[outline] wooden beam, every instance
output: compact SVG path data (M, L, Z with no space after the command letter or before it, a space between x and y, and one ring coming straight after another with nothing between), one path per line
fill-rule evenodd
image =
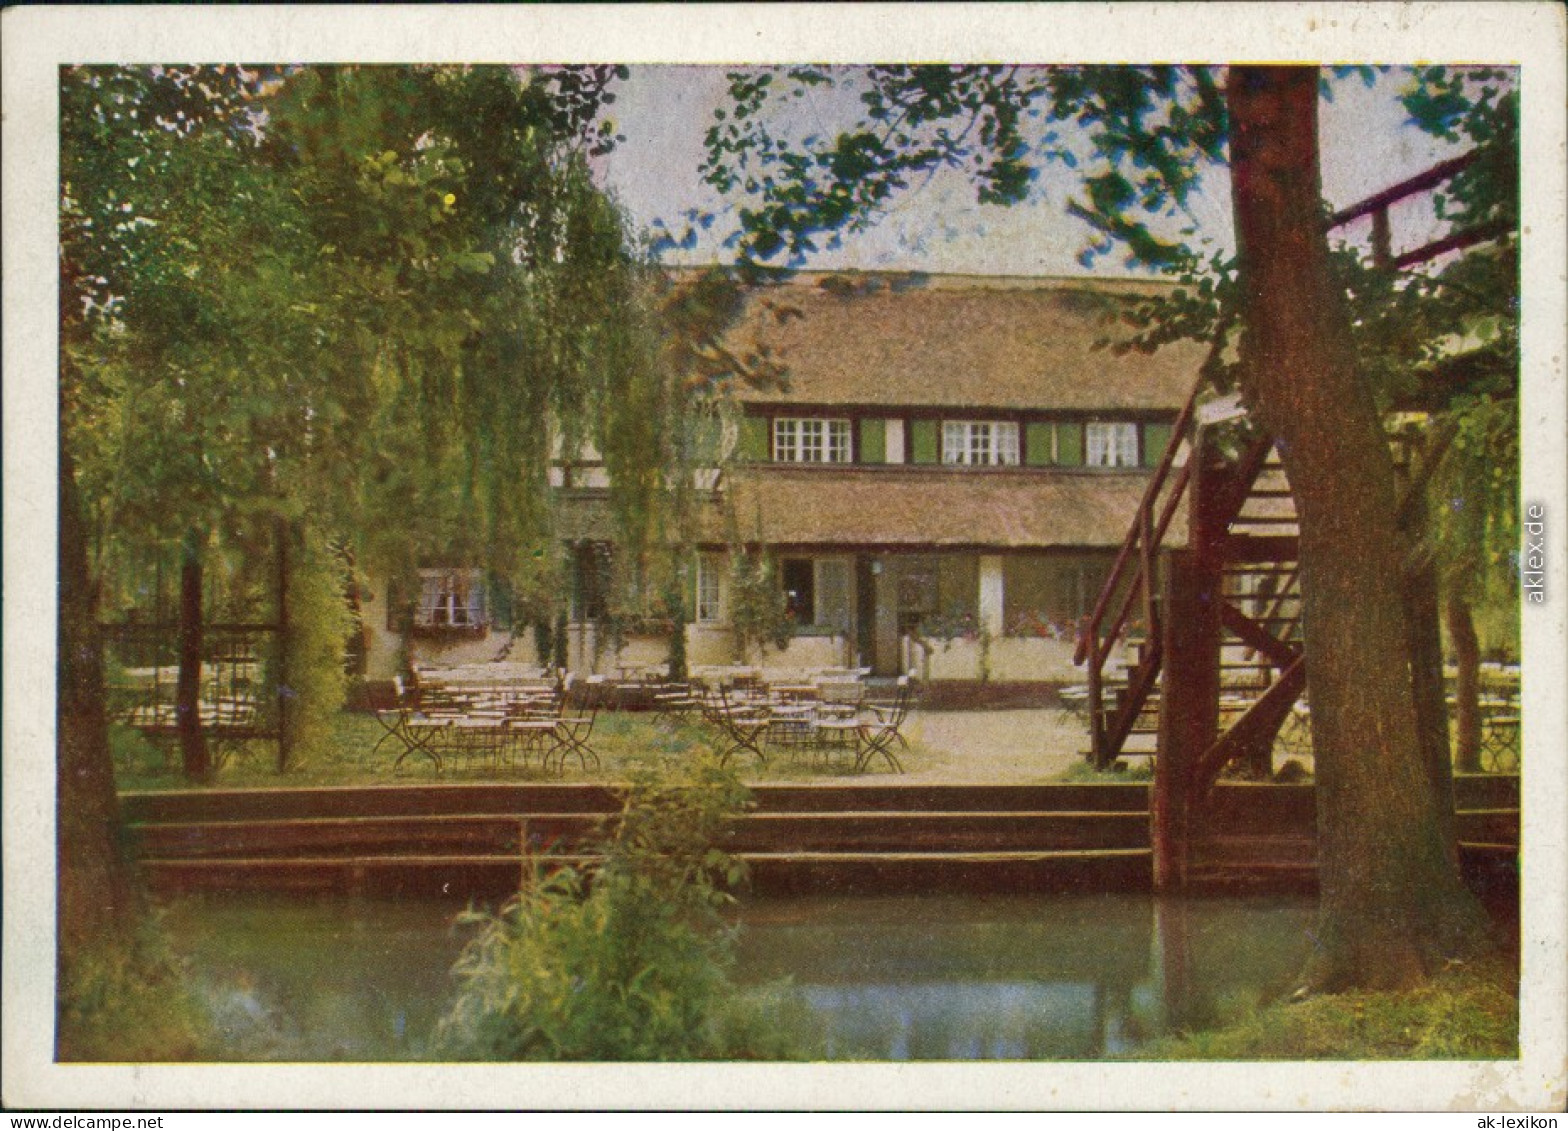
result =
M1287 714L1306 687L1306 670L1303 658L1298 658L1260 698L1205 752L1196 769L1196 791L1201 794L1212 788L1222 770L1232 761L1250 754L1262 741L1272 742Z
M1285 670L1301 656L1299 647L1275 637L1259 625L1229 601L1221 601L1220 618L1223 625L1250 647L1265 656L1277 669Z
M1437 164L1417 175L1390 187L1330 216L1327 227L1333 229L1365 216L1385 209L1390 205L1418 193L1434 187L1467 168L1477 160L1482 152L1479 147L1449 160Z

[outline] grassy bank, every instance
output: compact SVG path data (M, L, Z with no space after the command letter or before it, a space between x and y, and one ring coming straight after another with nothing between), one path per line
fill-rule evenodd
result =
M498 768L478 759L450 758L439 772L429 760L415 755L394 771L402 747L396 738L381 742L386 734L371 715L346 711L339 714L314 750L302 752L297 765L284 775L276 772L276 746L269 741L253 740L227 759L210 784L217 788L300 786L343 786L446 781L508 780L625 782L650 762L672 757L685 758L724 748L713 729L697 722L680 723L649 713L601 712L590 741L602 764L585 768L575 759L568 759L564 772L542 770L536 755L527 762ZM116 761L116 784L122 791L190 788L179 768L178 749L156 746L129 728L115 727L110 733ZM731 762L746 781L801 781L826 777L854 779L852 750L769 748L766 767L743 751ZM935 764L937 756L916 739L899 757L908 771L915 772ZM891 778L879 761L865 777Z
M1518 1012L1518 971L1514 962L1499 958L1473 964L1458 964L1418 989L1401 993L1344 993L1264 1006L1223 1029L1166 1037L1139 1048L1132 1060L1250 1060L1511 1059L1517 1056Z

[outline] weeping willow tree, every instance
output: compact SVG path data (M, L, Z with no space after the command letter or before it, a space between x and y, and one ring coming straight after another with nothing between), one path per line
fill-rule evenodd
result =
M287 69L81 67L62 73L61 558L59 809L61 992L70 995L74 955L131 933L136 901L118 840L97 617L109 563L178 552L202 592L199 569L250 552L281 528L298 564L293 600L315 623L295 637L294 665L331 666L338 625L329 612L344 552L365 569L408 563L432 547L464 554L499 575L539 584L538 550L552 544L547 472L552 444L600 436L626 459L664 443L650 416L600 413L659 377L638 262L616 210L593 185L586 162L611 141L598 117L614 69L315 67ZM656 528L656 494L644 481L621 510L630 536ZM609 438L630 426L655 430L619 449ZM324 703L337 693L325 679L312 683ZM191 770L206 774L198 746Z

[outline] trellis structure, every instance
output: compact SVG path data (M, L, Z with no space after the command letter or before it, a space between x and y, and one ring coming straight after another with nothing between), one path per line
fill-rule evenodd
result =
M178 615L170 617L164 601L162 567L156 569L152 621L129 620L101 625L106 650L113 660L108 690L111 719L134 728L165 749L176 743L187 726L199 731L210 747L214 769L252 740L274 743L278 769L287 768L291 756L290 693L287 668L289 621L287 590L289 578L288 533L281 528L277 534L275 583L272 595L272 619L206 622L206 595L199 595L200 615L193 624ZM195 719L182 720L179 684L182 673L196 681Z

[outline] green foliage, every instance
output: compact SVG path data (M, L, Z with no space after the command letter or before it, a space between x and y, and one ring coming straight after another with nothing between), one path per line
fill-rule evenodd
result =
M744 659L756 645L770 645L778 650L784 648L793 636L795 626L789 616L786 602L773 557L765 552L733 544L730 553L729 616L737 659Z
M199 1059L215 1045L211 1024L198 999L190 993L188 976L171 954L157 928L145 924L133 940L108 939L91 951L72 955L63 963L59 988L56 1054L61 1061L96 1062L139 1062Z
M725 890L743 879L744 867L716 847L726 821L748 802L736 777L707 761L698 761L680 778L644 774L633 782L621 817L601 846L602 861L586 870L567 868L539 877L497 916L475 915L485 926L456 965L462 993L438 1032L438 1045L450 1057L509 1060L676 1060L781 1056L787 1052L756 1018L734 1008L736 990L729 980L730 941L721 910L732 900Z
M1120 761L1112 764L1104 770L1099 770L1086 760L1074 762L1058 776L1057 781L1076 783L1094 783L1098 784L1153 781L1153 760L1143 758L1130 761Z
M612 477L610 497L627 597L617 615L634 615L659 585L649 574L649 544L688 530L687 477L676 427L691 393L662 340L663 292L640 263L617 207L596 187L586 158L606 152L616 138L600 115L623 68L392 67L308 66L265 72L234 68L76 67L62 73L63 429L76 454L100 571L113 589L193 535L213 559L270 559L266 541L279 520L331 532L366 572L406 580L434 554L511 583L520 617L545 622L562 612L563 578L548 472L552 456L596 444ZM301 574L288 680L297 695L300 749L308 751L341 694L328 650L344 638L321 569Z
M1095 232L1085 262L1122 245L1135 262L1164 266L1183 254L1180 246L1149 223L1181 216L1205 165L1224 159L1226 114L1216 69L1206 67L1066 67L913 65L909 66L761 68L730 73L731 105L717 110L706 140L705 178L716 190L738 198L739 229L730 241L744 263L801 265L813 252L836 247L842 231L859 231L874 223L900 193L920 187L942 169L967 176L981 204L1012 204L1027 198L1045 166L1085 167L1082 196L1068 205ZM859 100L859 118L833 135L783 136L766 110L771 102L800 99L812 88L837 88ZM1061 125L1074 126L1074 136L1064 138Z

